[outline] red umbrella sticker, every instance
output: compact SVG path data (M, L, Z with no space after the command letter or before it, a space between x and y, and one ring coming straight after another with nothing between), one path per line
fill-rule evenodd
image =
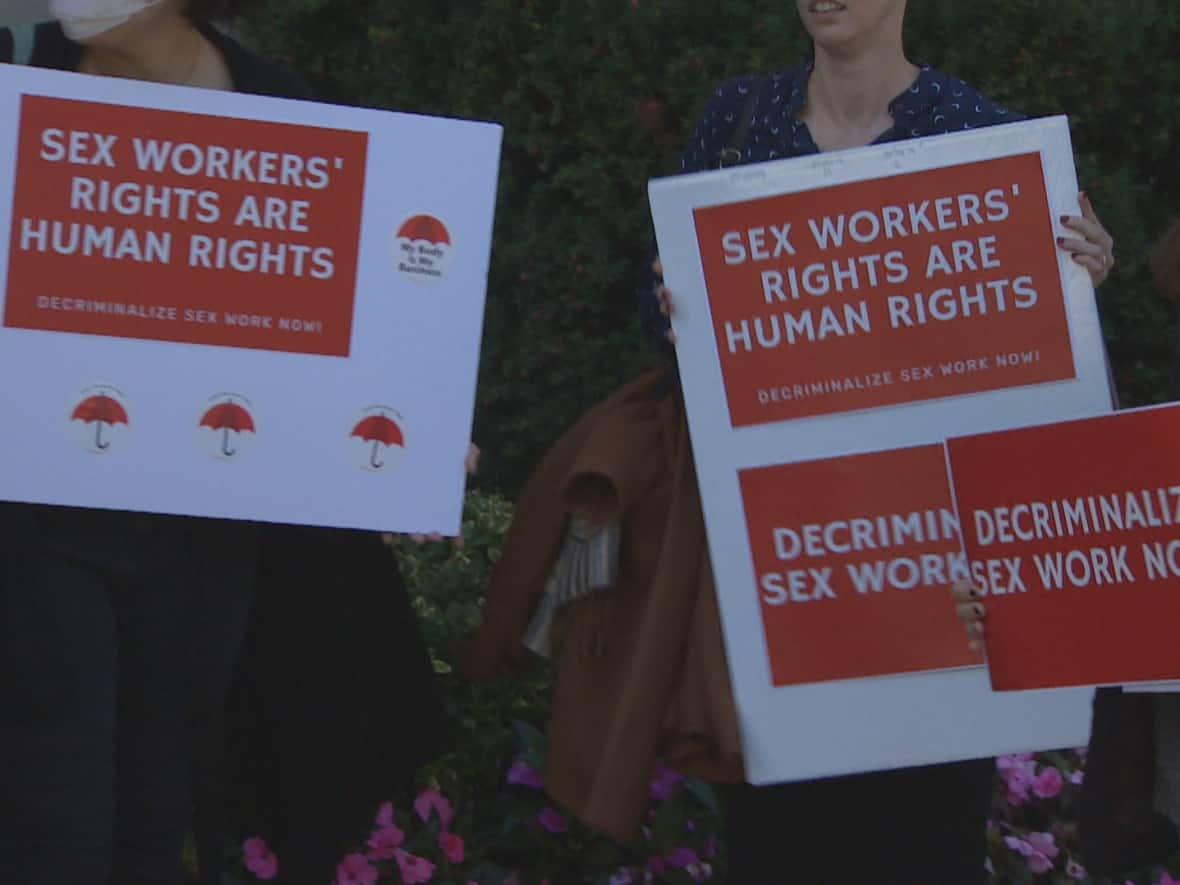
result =
M370 445L366 468L377 471L389 466L390 453L401 454L405 448L405 437L397 413L382 407L374 407L368 414L356 423L350 434L350 438L356 438Z
M130 426L129 416L118 392L110 388L100 387L87 389L82 393L87 394L74 408L71 413L71 422L80 422L93 431L93 439L87 439L86 446L92 451L102 453L110 448L112 440L112 431L119 425Z
M429 282L443 277L452 249L450 232L442 221L432 215L420 214L407 219L398 229L394 237L393 248L397 268L401 273L419 281Z
M221 393L211 398L216 404L205 408L198 423L204 448L212 455L222 460L231 460L243 452L243 445L247 439L243 434L250 433L252 438L256 437L257 431L249 401L243 397L233 394Z

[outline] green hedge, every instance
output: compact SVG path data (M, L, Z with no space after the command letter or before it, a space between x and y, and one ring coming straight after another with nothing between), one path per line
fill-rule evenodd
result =
M792 4L783 0L480 0L269 0L245 25L252 42L309 78L327 100L498 121L506 131L477 417L477 438L487 452L483 481L509 491L516 488L539 454L580 411L658 356L639 330L632 291L650 242L646 181L674 169L681 145L716 82L735 74L789 66L807 47ZM1175 132L1180 112L1180 5L1173 0L990 0L913 0L910 12L910 55L971 81L995 98L1032 115L1070 114L1081 178L1118 242L1119 268L1102 295L1107 336L1124 400L1137 404L1161 399L1175 335L1171 309L1153 293L1146 266L1147 249L1180 206L1180 159Z

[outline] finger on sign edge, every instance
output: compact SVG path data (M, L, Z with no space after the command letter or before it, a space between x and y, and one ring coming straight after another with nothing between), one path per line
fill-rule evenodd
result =
M986 615L986 611L983 606L978 603L964 603L957 606L956 611L959 618L965 623L969 623L983 619Z
M965 602L976 597L972 595L972 590L974 586L972 581L964 579L959 581L952 585L951 590L952 596L959 601Z

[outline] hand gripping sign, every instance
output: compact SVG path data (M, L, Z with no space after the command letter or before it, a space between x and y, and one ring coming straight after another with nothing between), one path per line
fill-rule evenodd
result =
M980 658L970 655L949 598L949 584L969 571L941 444L947 436L1097 414L1110 409L1104 359L1090 279L1055 247L1054 218L1079 211L1068 129L1055 119L656 181L650 191L665 279L675 297L679 363L750 780L765 783L963 759L1084 741L1090 720L1088 691L993 695Z

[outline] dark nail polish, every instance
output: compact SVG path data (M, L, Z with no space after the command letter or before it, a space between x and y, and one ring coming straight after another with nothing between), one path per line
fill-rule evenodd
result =
M1062 215L1060 219L1062 223L1068 223L1070 220L1070 216L1066 215Z
M1058 245L1063 245L1065 241L1064 237L1058 237L1057 236L1056 241Z

